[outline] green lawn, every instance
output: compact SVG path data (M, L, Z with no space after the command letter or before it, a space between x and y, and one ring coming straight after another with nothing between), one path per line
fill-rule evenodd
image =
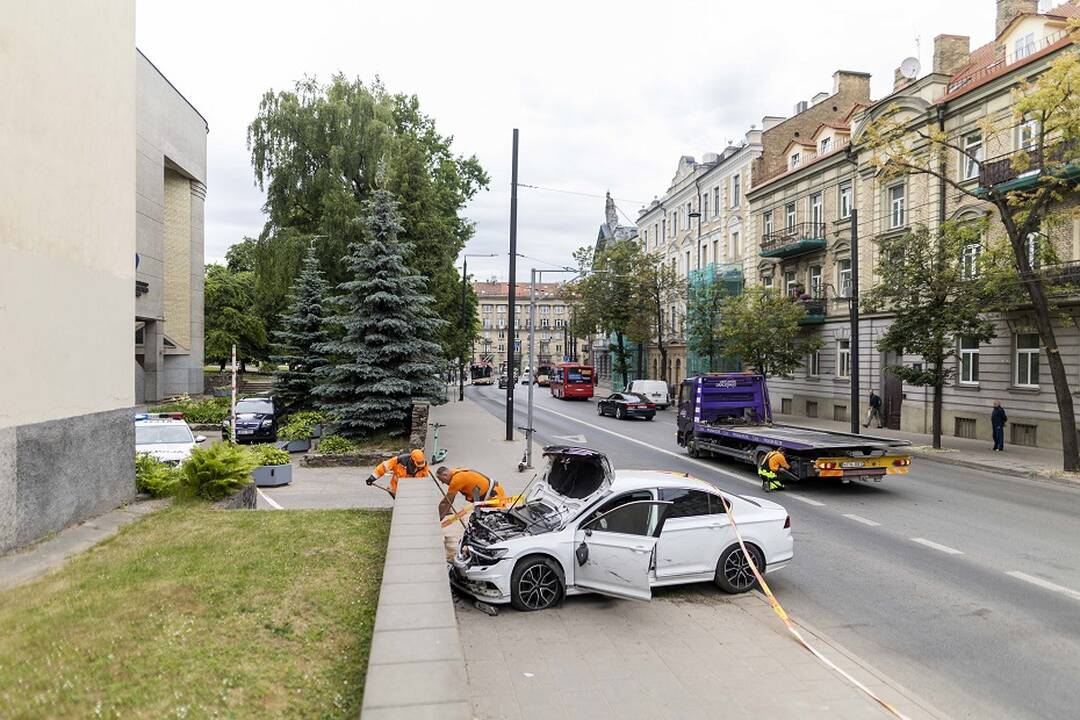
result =
M388 512L348 510L259 512L211 510L204 505L181 504L136 522L55 573L0 595L0 716L18 718L115 717L166 718L234 717L349 718L358 717L390 519Z

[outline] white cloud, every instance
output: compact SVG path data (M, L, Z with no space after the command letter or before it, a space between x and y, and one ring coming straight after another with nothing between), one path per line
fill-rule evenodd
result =
M748 2L549 2L541 4L436 1L383 3L190 0L178 11L175 2L138 0L136 42L210 122L206 258L221 258L228 245L261 230L263 196L254 185L246 145L246 129L265 90L287 88L304 75L327 77L336 71L370 80L378 74L392 91L416 93L443 133L454 135L457 152L477 155L491 176L491 189L476 196L467 211L478 227L468 252L501 252L501 258L474 258L469 266L478 276L507 275L511 127L521 128L520 182L644 201L664 192L680 155L719 151L767 114L789 114L795 102L831 89L832 73L839 68L872 72L875 98L890 91L893 69L921 43L921 64L930 69L933 37L939 33L971 34L973 47L991 40L995 3L991 0L912 0L904 5L844 0ZM557 264L570 262L573 249L593 242L603 215L603 199L523 189L519 190L519 250ZM639 206L620 201L620 208L633 218ZM517 274L525 277L532 261L522 260Z

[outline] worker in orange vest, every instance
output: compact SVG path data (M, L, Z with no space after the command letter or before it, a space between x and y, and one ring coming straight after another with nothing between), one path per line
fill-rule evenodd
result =
M415 449L410 452L389 458L378 465L371 474L366 482L369 486L374 484L378 478L388 473L392 474L389 489L390 494L396 497L397 484L400 478L408 478L429 477L427 462L423 450Z
M782 448L778 446L772 451L766 454L762 459L758 469L758 474L762 481L762 489L766 492L785 489L781 476L793 477L790 471L790 467Z
M436 476L440 482L447 486L444 499L440 503L438 509L440 518L445 516L451 512L454 499L460 494L468 502L476 503L487 500L506 500L505 491L499 483L490 479L481 473L467 468L449 468L441 465L436 472Z

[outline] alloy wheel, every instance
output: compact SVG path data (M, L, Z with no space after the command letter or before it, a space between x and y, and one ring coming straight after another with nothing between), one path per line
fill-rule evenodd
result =
M528 568L522 575L518 583L518 589L521 600L530 610L537 610L547 608L555 601L559 593L559 579L557 575L547 564L539 563Z
M723 570L725 578L736 590L743 591L749 589L756 581L753 571L745 555L741 550L730 553L725 561ZM747 548L754 556L755 564L760 567L760 561L756 552Z

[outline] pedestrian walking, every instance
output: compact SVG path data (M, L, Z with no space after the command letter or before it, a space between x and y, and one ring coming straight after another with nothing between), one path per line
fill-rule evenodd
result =
M1004 429L1008 419L1000 400L995 400L993 404L994 407L992 412L991 419L994 446L991 450L998 451L1004 451Z
M866 420L863 426L868 428L872 420L876 417L879 429L883 427L883 421L881 412L882 402L881 398L876 393L876 389L871 389L869 397L869 407Z

